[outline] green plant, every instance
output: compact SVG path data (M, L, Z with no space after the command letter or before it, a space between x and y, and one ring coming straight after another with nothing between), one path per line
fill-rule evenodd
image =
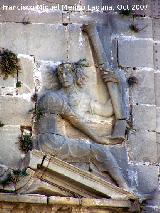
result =
M21 169L23 170L14 170L9 173L5 179L0 181L0 185L1 183L4 187L5 186L11 183L15 183L19 181L21 177L23 177L28 176L28 172L27 174L26 169Z
M23 170L13 170L12 174L11 175L11 181L15 183L19 181L20 179L21 178L29 175L28 174L26 171L26 169L21 169Z
M132 10L128 9L128 10L121 9L123 10L120 10L119 14L125 16L132 16L133 14Z
M21 81L17 81L16 86L16 88L20 88L22 86L22 82Z
M45 113L45 109L38 106L38 107L35 108L37 109L34 108L30 110L29 109L29 113L32 113L34 118L35 118L36 121L38 121L43 117Z
M129 29L134 32L137 33L141 30L134 24L130 24L132 25L129 25Z
M131 87L135 85L138 84L138 79L134 76L130 76L127 80L127 82L130 88Z
M4 125L0 120L0 127L3 127Z
M22 177L28 176L28 172L27 174L26 169L21 169L23 170L13 170L13 173L15 176Z
M31 97L31 101L33 102L37 102L38 97L37 93L34 93Z
M23 134L20 138L19 136L19 140L20 150L24 152L25 153L26 153L31 150L32 150L33 146L32 139L31 140L31 135L27 134L24 135Z
M37 121L41 119L43 117L45 112L43 108L37 107L36 112L36 119Z
M4 186L10 184L12 181L11 177L11 173L9 173L5 179L0 181L0 184Z
M24 18L23 17L22 24L25 25L31 24L30 20L29 22L29 17L28 19Z
M4 78L5 79L6 79L10 76L14 77L21 69L19 63L19 59L18 59L16 54L11 51L10 51L7 49L2 49L0 52L0 69L1 73Z
M141 31L147 27L147 25L142 28L141 29L137 27L137 25L133 23L134 24L129 25L129 29L134 32L137 33Z
M74 67L75 65L76 67L77 68L89 67L90 66L86 59L80 59L78 62L74 63Z

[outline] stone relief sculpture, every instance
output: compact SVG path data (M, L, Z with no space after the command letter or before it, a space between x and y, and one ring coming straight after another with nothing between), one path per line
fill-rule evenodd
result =
M89 66L86 60L81 60L75 63L61 63L57 68L57 75L60 87L60 89L53 91L51 90L44 93L38 100L37 107L42 110L44 115L37 122L35 126L36 139L33 147L67 162L73 161L76 162L86 162L91 163L97 167L100 172L105 173L109 173L113 180L118 186L128 190L128 186L126 182L115 158L109 149L106 145L113 145L121 143L125 137L126 122L122 111L122 103L119 95L118 88L119 81L113 73L108 71L108 65L104 53L102 45L95 27L96 26L85 26L83 28L87 33L91 41L91 45L95 52L97 67L101 72L101 74L110 96L105 103L102 103L93 96L83 89L84 85L87 84L88 76L86 75L84 67ZM63 132L60 124L63 119L76 129L79 133L79 136L71 137ZM1 169L1 180L4 181L10 172L7 168L3 167ZM108 128L105 123L107 119L111 119L111 132ZM97 118L101 123L103 124L97 123ZM99 128L100 125L104 127Z
M118 137L107 136L107 135L96 134L94 130L91 126L91 123L86 119L85 114L89 114L92 116L95 114L102 117L106 118L110 117L114 114L112 104L110 99L104 104L100 103L87 94L83 95L83 98L85 98L85 106L83 106L84 113L79 113L78 108L79 99L81 98L77 91L79 89L83 87L83 84L87 77L84 72L82 68L80 68L74 64L70 63L63 63L58 66L57 70L57 74L61 89L54 91L50 91L46 93L40 98L38 103L38 107L44 110L47 115L45 118L41 118L39 122L37 141L37 145L38 149L55 156L65 161L69 159L82 159L87 158L96 165L97 165L100 170L103 171L109 172L111 177L116 181L119 186L128 189L127 184L115 159L109 149L99 144L113 144L117 143ZM61 131L57 129L59 116L68 121L75 127L79 130L84 134L88 136L88 139L73 139L62 135ZM111 77L108 73L106 77L104 73L105 80L111 80L112 78L114 82L117 79L111 75ZM44 130L44 126L48 127ZM47 122L46 117L48 117Z
M108 172L112 178L116 181L119 186L125 189L128 189L127 184L119 167L114 157L108 148L103 145L120 143L124 139L125 125L114 124L116 128L120 126L120 130L114 129L112 135L104 135L103 132L96 132L96 128L99 126L97 122L94 129L92 117L95 115L102 117L104 120L111 117L115 114L116 121L123 121L121 106L119 99L117 87L111 84L118 84L118 80L113 73L109 73L105 63L101 61L103 50L102 46L100 45L101 50L97 50L97 55L99 67L103 74L104 82L107 83L111 98L107 102L102 104L96 100L89 94L81 92L83 85L88 78L81 67L85 66L83 59L79 62L83 63L78 66L78 63L63 63L58 66L57 71L58 80L61 86L60 90L47 92L38 100L38 107L44 110L47 120L42 118L39 122L39 126L37 132L37 147L41 150L68 162L68 159L77 159L82 160L87 157L92 162L103 172ZM60 116L66 120L85 135L88 137L86 138L74 139L66 136L57 128L58 124L58 117ZM81 104L81 98L85 99L82 106ZM47 126L48 127L44 130L43 126ZM97 36L96 41L97 43Z

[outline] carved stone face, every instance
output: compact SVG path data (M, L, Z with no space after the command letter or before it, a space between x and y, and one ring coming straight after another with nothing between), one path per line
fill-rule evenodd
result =
M71 86L72 84L73 86L74 81L74 79L73 75L71 71L72 67L71 64L61 64L58 68L58 78L60 82L60 83L63 85L61 86L66 88Z

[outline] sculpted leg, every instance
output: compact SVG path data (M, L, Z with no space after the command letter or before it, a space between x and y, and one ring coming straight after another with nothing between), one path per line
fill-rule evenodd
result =
M107 171L113 179L114 180L117 182L118 186L119 186L127 190L129 188L125 180L121 171L121 169L118 165L116 160L108 148L105 149L104 146L103 146L96 144L92 144L91 146L91 150L92 158L97 165L101 170L102 171Z
M82 159L86 157L89 158L90 154L90 144L85 143L83 140L78 140L70 139L66 137L60 135L52 134L42 134L38 135L38 149L55 156L63 160L74 159L74 158L78 159Z
M87 143L82 140L78 140L70 139L66 137L59 135L53 134L49 134L45 133L47 134L42 134L38 135L38 149L55 156L63 160L75 159L84 160L85 158L89 159L94 163L95 163L100 171L105 172L105 171L109 173L112 178L117 182L118 186L128 190L128 186L118 165L117 162L112 154L109 149L105 148L103 145Z

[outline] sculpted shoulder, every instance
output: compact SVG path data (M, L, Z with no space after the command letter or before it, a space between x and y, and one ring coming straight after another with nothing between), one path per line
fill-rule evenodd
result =
M63 113L64 104L65 106L66 104L65 98L63 94L63 92L62 94L59 90L58 92L48 92L46 93L39 99L38 104L39 107L44 109L47 112L52 113L59 114Z

